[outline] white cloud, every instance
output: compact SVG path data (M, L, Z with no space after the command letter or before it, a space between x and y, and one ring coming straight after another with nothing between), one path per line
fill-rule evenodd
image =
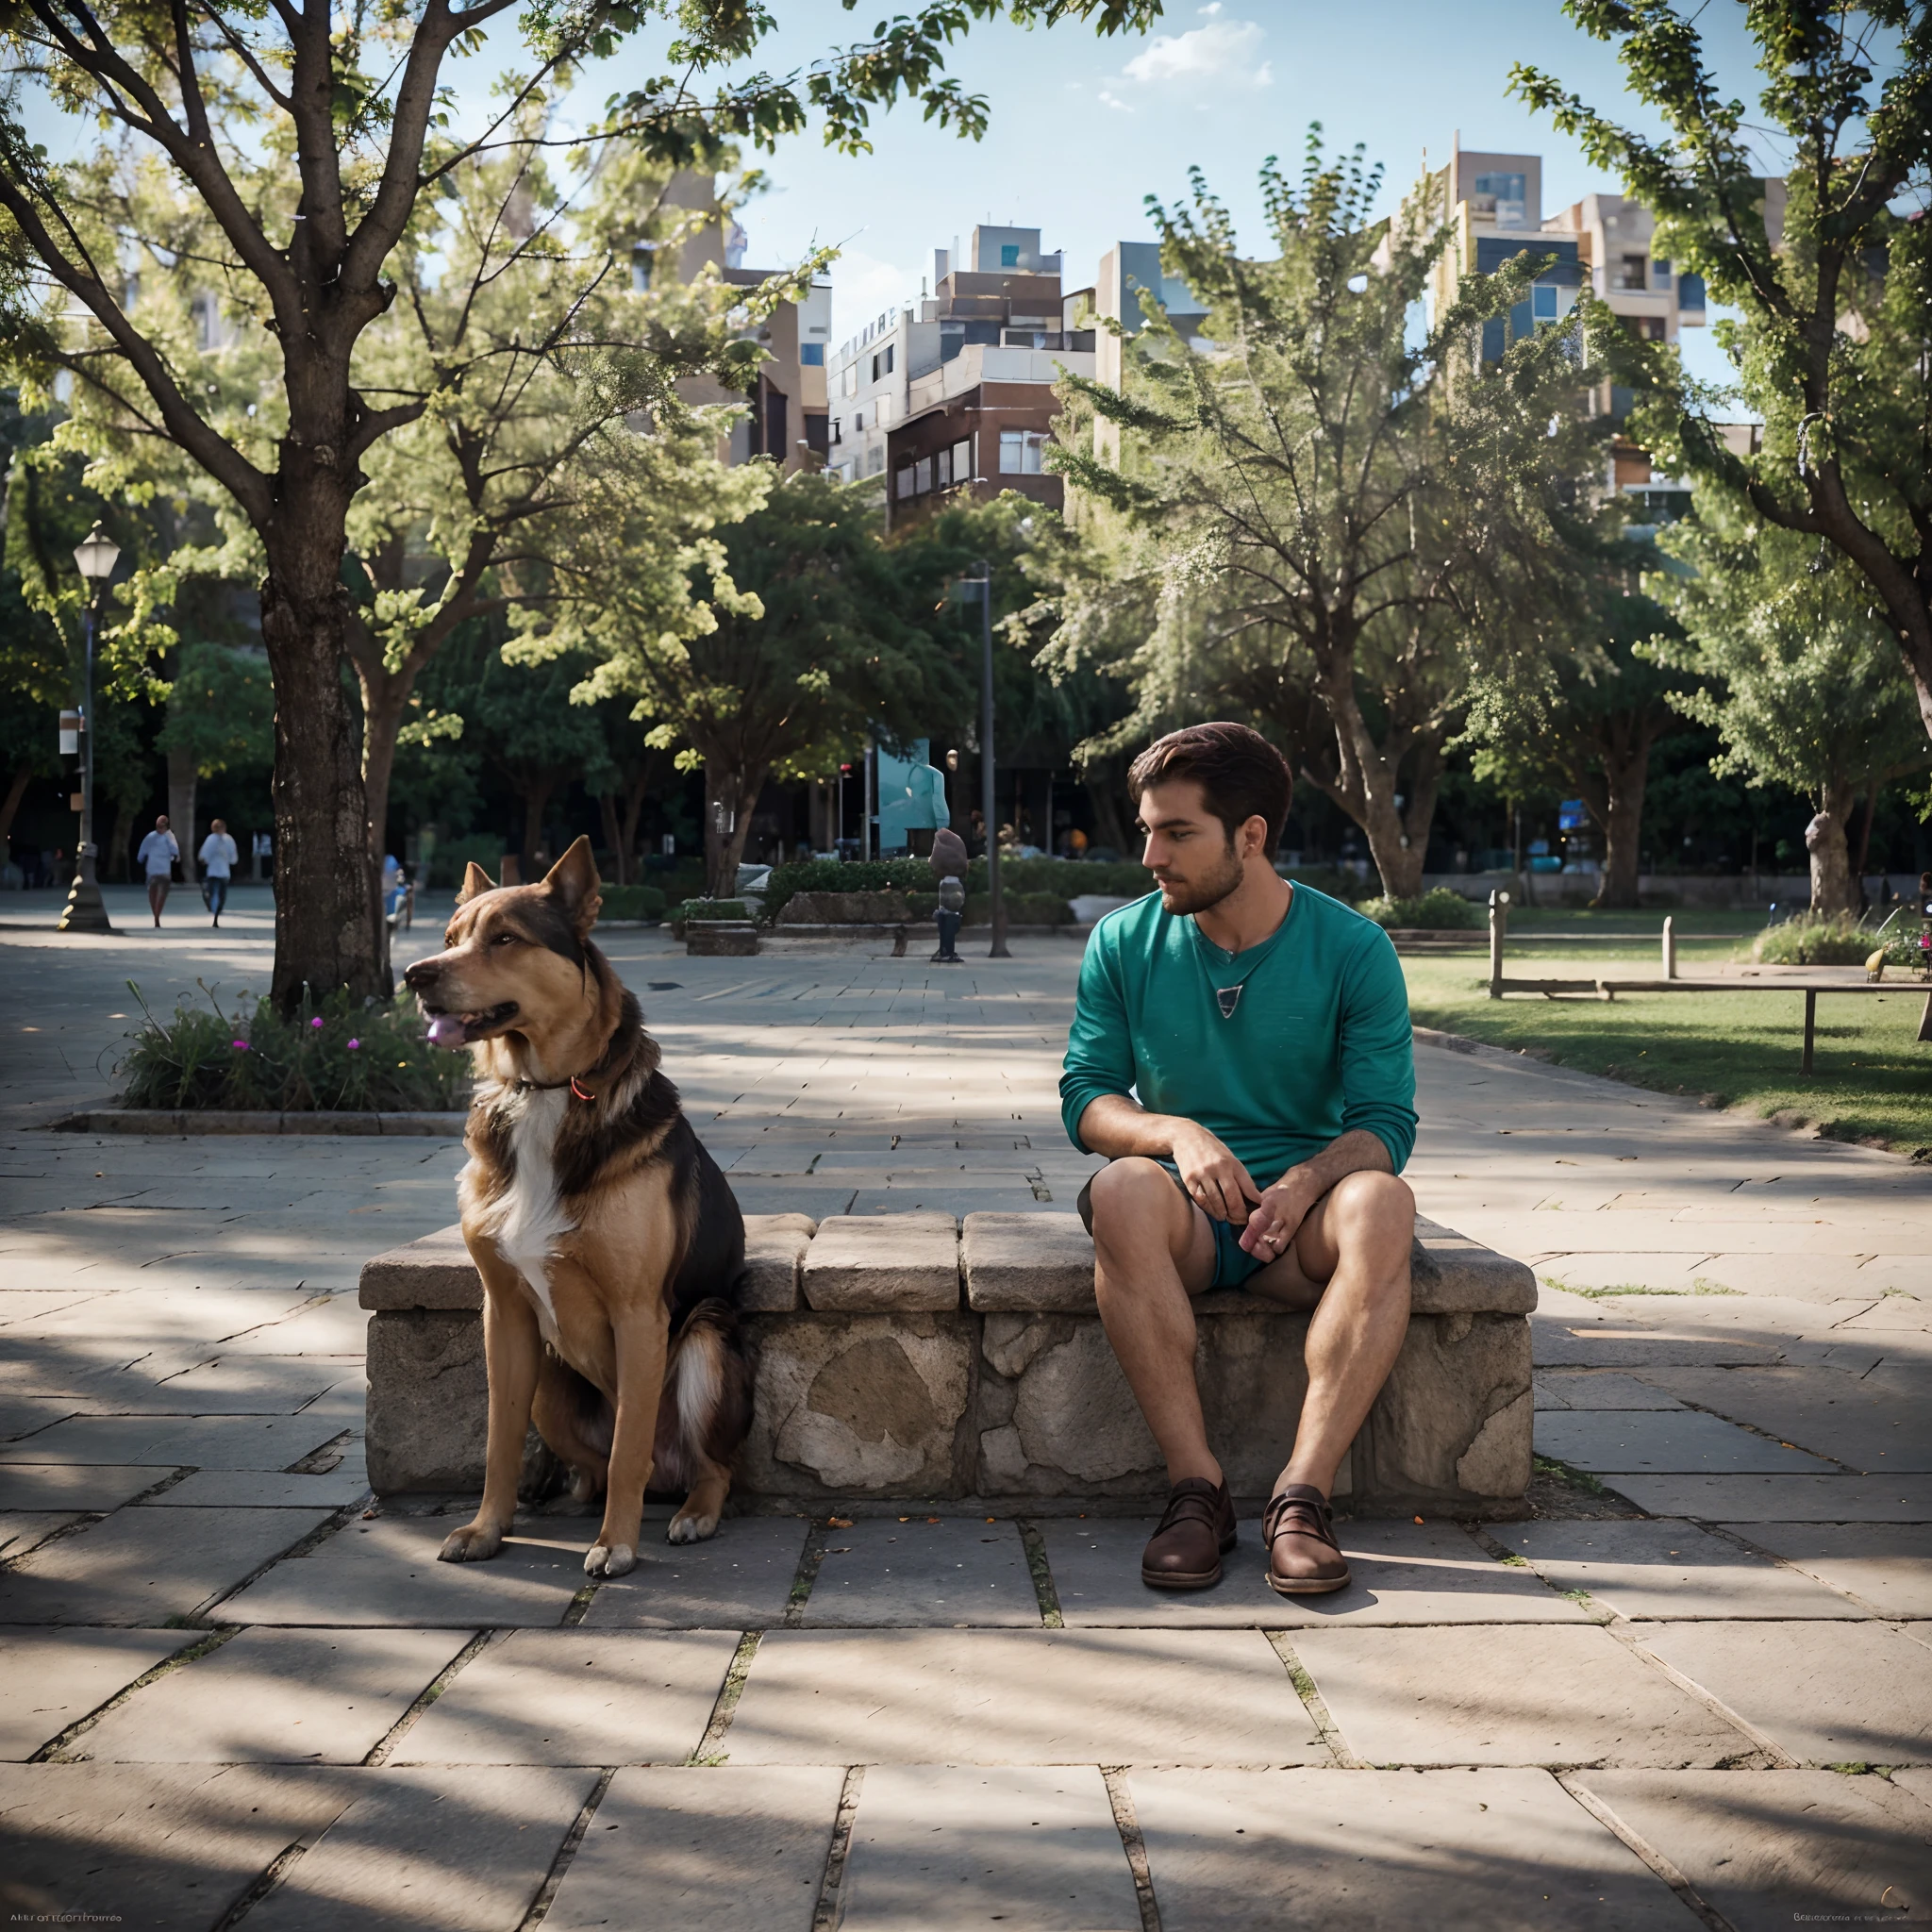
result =
M832 342L835 346L863 329L882 313L917 301L921 271L883 260L857 247L847 246L832 265L833 305Z
M1108 90L1104 88L1100 92L1097 98L1102 105L1111 109L1124 113L1131 114L1135 112L1134 108Z
M1272 67L1266 60L1257 64L1257 56L1266 36L1264 28L1254 21L1228 21L1219 18L1219 0L1202 10L1209 16L1208 25L1176 36L1158 36L1124 67L1124 78L1144 86L1208 81L1262 88L1272 84Z

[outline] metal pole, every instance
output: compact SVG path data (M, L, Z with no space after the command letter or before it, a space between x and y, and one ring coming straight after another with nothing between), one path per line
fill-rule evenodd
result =
M861 843L861 859L870 860L874 856L874 824L875 809L875 741L869 738L863 753L864 806Z
M93 726L95 607L95 586L90 581L85 628L85 680L82 717L81 780L81 808L76 870L58 929L64 931L112 932L96 878L93 813L94 731Z
M996 808L994 741L994 690L991 606L992 580L990 559L979 561L982 606L983 659L982 791L991 915L991 942L989 958L1010 958L1007 939L1007 917L1000 874Z
M1492 889L1489 901L1490 954L1490 981L1489 997L1500 1000L1502 992L1504 949L1508 894Z

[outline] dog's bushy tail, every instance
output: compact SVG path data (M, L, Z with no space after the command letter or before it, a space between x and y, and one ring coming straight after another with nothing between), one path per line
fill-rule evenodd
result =
M728 1299L711 1296L690 1307L674 1340L657 1433L652 1489L675 1490L694 1483L707 1463L731 1468L751 1425L757 1355L755 1344L742 1328L737 1309Z

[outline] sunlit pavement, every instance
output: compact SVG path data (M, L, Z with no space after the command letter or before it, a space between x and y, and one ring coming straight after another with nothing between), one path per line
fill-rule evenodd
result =
M459 1148L442 1140L75 1136L37 1124L103 1100L136 1006L266 990L273 926L265 891L239 887L219 934L182 888L155 936L139 890L108 889L113 939L56 935L60 894L0 894L0 1892L12 1911L109 1914L138 1925L811 1927L1782 1926L1809 1912L1932 1918L1932 1205L1915 1167L1491 1052L1418 1051L1423 1134L1409 1173L1424 1212L1537 1266L1538 1448L1579 1475L1541 1484L1533 1523L1350 1524L1357 1587L1293 1607L1262 1591L1254 1524L1217 1592L1155 1600L1137 1582L1141 1524L1071 1510L1032 1521L741 1518L617 1585L583 1590L581 1519L538 1515L498 1563L458 1569L430 1560L446 1522L363 1508L360 1261L452 1220ZM1055 1091L1078 944L1023 939L1012 961L945 969L832 944L740 960L693 960L654 928L603 934L747 1210L1067 1209L1091 1162L1065 1143ZM448 901L425 904L396 959L430 950Z

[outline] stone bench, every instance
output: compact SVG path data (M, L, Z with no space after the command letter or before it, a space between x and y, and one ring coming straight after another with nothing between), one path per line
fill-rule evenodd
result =
M982 1500L1008 1507L1045 1496L1150 1502L1165 1494L1163 1465L1110 1351L1094 1306L1091 1242L1074 1214L969 1213L912 1212L811 1220L802 1214L747 1215L747 1325L760 1346L755 1424L739 1466L741 1496L806 1506L854 1496ZM1336 1499L1360 1515L1457 1511L1500 1518L1523 1514L1531 1470L1531 1270L1443 1227L1421 1222L1414 1254L1414 1313L1394 1370L1341 1468ZM361 1272L360 1303L368 1309L368 1463L376 1491L475 1490L481 1483L487 1402L477 1274L455 1226L371 1259ZM1289 1452L1307 1384L1302 1360L1307 1317L1241 1291L1201 1296L1197 1370L1210 1439L1238 1498L1264 1498Z

